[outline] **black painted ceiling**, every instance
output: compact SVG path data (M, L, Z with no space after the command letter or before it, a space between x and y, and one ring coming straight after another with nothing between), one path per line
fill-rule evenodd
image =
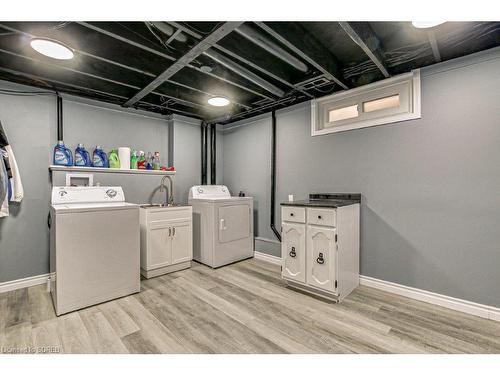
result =
M245 23L220 39L208 49L181 65L179 59L207 42L226 26L223 22L0 22L0 79L47 88L100 100L166 114L175 113L199 118L209 122L227 123L338 91L363 85L393 75L500 45L500 22L449 22L431 29L416 29L408 22L286 22ZM64 61L51 59L32 50L28 42L34 37L47 37L64 43L75 50L75 59ZM182 66L138 100L131 100L166 70L176 66ZM219 95L226 96L233 104L218 109L207 104L208 98ZM276 50L288 57L278 57Z

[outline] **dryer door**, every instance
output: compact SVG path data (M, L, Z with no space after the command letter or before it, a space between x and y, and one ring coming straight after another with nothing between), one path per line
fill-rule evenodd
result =
M230 205L220 206L218 209L219 241L221 243L229 242L249 237L250 233L250 217L251 219L250 210L250 206L246 204L240 204L236 205Z

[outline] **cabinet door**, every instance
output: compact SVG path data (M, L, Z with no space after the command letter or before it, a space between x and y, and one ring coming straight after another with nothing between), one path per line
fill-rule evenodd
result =
M283 223L282 256L283 262L282 273L283 277L304 283L306 278L305 271L306 262L305 258L306 254L305 249L305 225L301 224L297 224Z
M326 291L335 292L336 266L336 254L335 229L326 228L311 226L307 226L307 283L312 286L326 290Z
M151 223L148 232L148 260L147 269L153 269L173 264L172 263L171 238L172 227L169 221L156 221Z
M188 261L192 259L192 229L191 224L188 220L187 222L177 223L172 226L172 264Z

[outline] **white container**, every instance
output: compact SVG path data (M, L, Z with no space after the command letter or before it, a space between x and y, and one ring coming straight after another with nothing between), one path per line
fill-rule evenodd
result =
M130 169L130 165L131 149L128 147L119 147L118 150L118 154L120 162L120 169L126 169L126 170Z

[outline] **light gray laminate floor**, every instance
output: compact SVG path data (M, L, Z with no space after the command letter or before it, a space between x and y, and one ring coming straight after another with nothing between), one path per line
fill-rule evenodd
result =
M279 267L252 259L214 270L195 263L192 268L142 282L142 291L137 294L95 306L59 317L55 316L49 294L45 290L45 285L0 294L0 344L3 352L34 350L42 348L68 353L423 353L500 353L500 323L483 319L365 287L360 287L341 304L332 304L286 288L279 276Z

